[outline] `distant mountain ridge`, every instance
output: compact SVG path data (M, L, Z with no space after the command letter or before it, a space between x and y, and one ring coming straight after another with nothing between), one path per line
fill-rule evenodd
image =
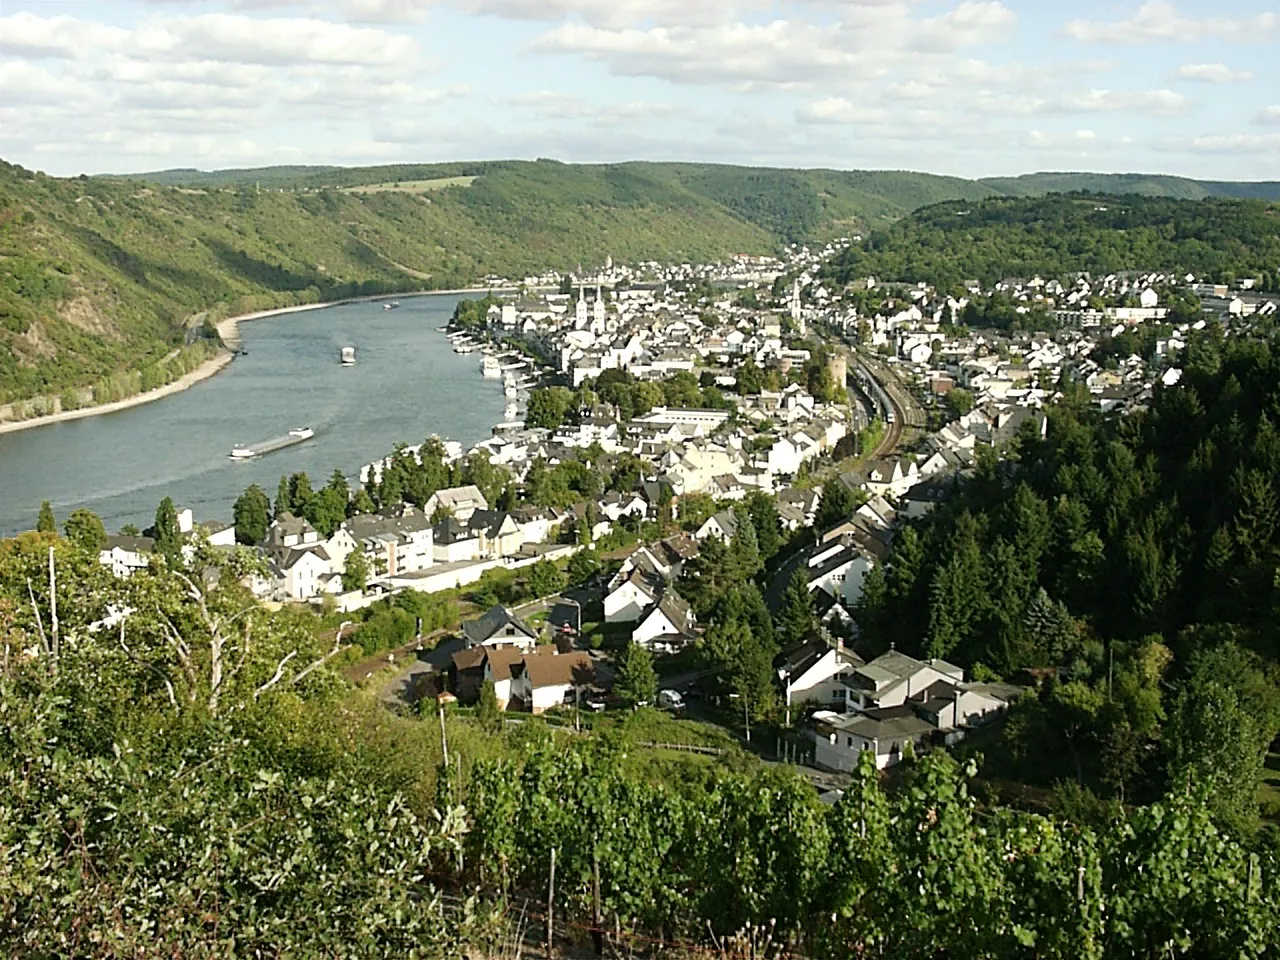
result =
M916 211L952 200L964 204L1054 191L1131 192L1185 199L1280 197L1280 184L1210 183L1163 176L1050 173L978 181L905 171L804 170L691 163L572 164L540 160L405 164L371 167L289 166L207 172L185 169L121 176L55 178L0 161L0 419L6 403L44 397L43 410L102 401L169 381L217 349L210 322L230 314L364 294L466 286L492 274L519 278L551 268L567 270L604 261L703 261L776 252L783 244L886 231Z
M1196 200L1210 198L1280 200L1280 181L1211 181L1164 174L1131 173L1039 172L1014 176L970 179L909 171L764 168L721 164L634 161L612 165L558 164L569 169L634 168L658 177L669 176L699 192L722 195L725 182L804 186L818 196L827 191L838 215L840 206L856 206L862 218L904 216L923 206L954 199L980 199L991 195L1034 196L1065 192L1126 194ZM362 167L314 166L278 166L207 171L185 168L124 175L120 178L145 180L162 185L194 187L257 186L271 189L341 187L405 180L416 180L515 169L524 164L555 161L477 161L433 164L408 164Z

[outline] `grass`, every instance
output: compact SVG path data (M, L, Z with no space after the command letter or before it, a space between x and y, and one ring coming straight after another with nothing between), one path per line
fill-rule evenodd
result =
M469 187L477 178L473 176L452 176L421 180L381 183L348 187L344 188L345 192L361 194L368 194L388 192L419 193L434 191L452 187Z

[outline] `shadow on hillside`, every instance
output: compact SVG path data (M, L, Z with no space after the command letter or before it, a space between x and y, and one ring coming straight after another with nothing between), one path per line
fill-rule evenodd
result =
M259 286L278 291L300 291L312 286L323 289L331 285L331 280L316 272L300 273L255 258L242 251L234 249L222 241L206 238L205 243L227 270Z
M81 242L92 255L106 262L140 285L153 290L154 286L147 274L148 264L138 256L122 248L97 232L89 228L77 226L68 226L69 231Z

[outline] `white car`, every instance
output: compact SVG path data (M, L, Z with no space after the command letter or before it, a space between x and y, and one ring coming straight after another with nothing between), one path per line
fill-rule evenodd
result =
M685 706L683 696L677 691L670 689L664 689L658 692L657 703L659 707L676 711L682 711Z

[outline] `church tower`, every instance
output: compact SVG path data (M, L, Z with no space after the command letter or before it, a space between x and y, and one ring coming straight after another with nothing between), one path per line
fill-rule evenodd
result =
M585 328L588 320L587 305L585 298L585 288L579 285L579 296L575 310L575 325L580 329Z
M598 285L595 299L593 305L593 318L596 324L600 326L602 332L606 317L606 305L603 296L602 287Z

